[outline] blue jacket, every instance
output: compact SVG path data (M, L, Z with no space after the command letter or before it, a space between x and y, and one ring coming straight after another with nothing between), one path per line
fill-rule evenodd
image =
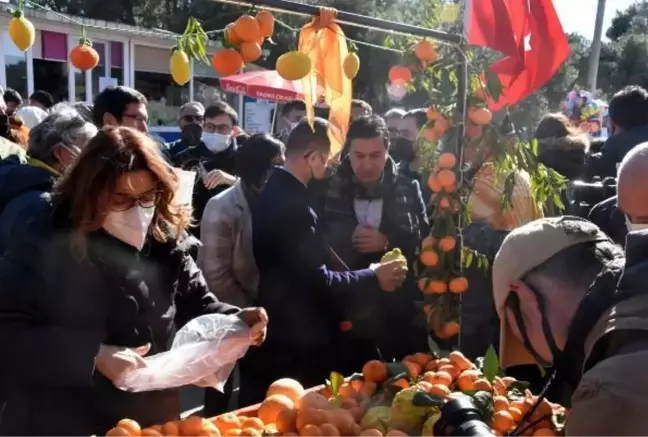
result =
M48 207L48 197L57 176L46 169L22 163L18 157L11 156L0 162L0 253L4 252L13 238L22 233L30 219Z

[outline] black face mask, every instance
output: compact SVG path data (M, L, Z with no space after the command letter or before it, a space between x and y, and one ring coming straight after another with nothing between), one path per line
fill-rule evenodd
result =
M195 123L191 123L184 126L181 133L181 137L183 141L189 146L196 146L200 144L203 130L201 126Z
M403 162L408 164L412 162L416 158L414 150L414 142L402 137L398 137L392 143L390 147L389 153L393 160L398 163Z

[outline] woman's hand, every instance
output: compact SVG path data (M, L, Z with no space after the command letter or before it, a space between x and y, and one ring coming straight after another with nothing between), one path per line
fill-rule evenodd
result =
M99 352L95 360L95 366L97 370L110 380L114 382L120 380L128 373L139 368L148 366L142 357L147 354L150 349L150 344L135 348L130 348L105 345L101 345Z
M265 309L257 307L243 308L237 315L237 316L249 326L251 330L251 335L255 346L262 344L265 340L267 332L268 316Z

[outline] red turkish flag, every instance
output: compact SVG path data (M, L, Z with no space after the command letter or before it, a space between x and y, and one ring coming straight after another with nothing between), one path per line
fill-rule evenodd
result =
M492 65L490 70L497 75L502 85L502 92L497 101L489 101L489 107L495 111L514 104L522 100L544 85L556 72L569 55L570 49L568 41L551 0L468 0L467 4L465 25L468 43L486 47L499 51L506 57Z

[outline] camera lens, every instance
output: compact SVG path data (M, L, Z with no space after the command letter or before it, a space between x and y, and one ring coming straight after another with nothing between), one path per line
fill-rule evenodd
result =
M439 419L436 423L433 431L435 436L494 436L489 426L484 423L478 410L470 398L466 397L464 397L452 400L445 404L441 411L441 415Z

